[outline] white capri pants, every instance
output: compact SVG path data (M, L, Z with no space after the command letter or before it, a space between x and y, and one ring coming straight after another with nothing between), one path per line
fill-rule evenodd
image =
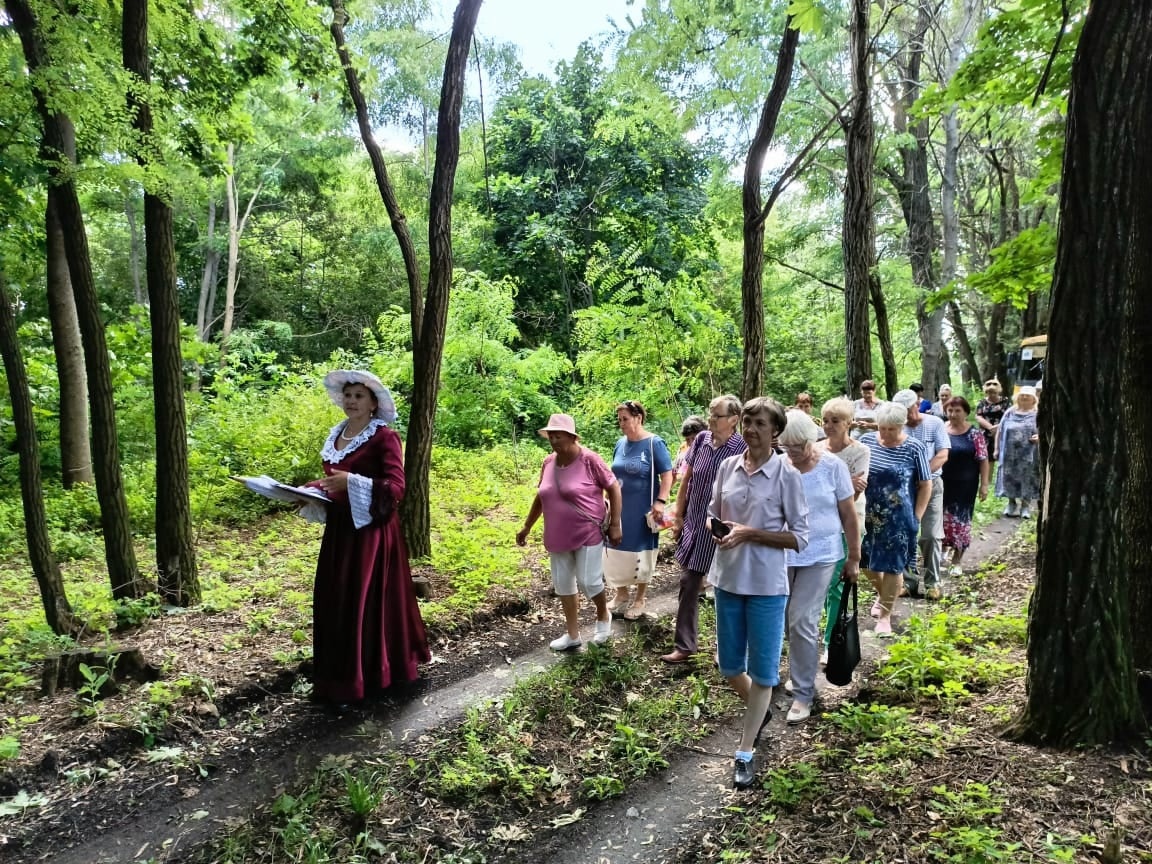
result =
M554 589L557 596L571 596L577 594L578 590L590 599L595 597L604 591L603 561L604 557L604 545L600 543L570 551L550 553L550 566Z

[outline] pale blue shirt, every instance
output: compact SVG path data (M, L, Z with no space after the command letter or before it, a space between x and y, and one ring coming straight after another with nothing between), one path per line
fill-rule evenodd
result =
M782 456L776 453L751 475L745 470L743 453L724 459L718 468L708 516L762 530L795 534L800 552L809 544L808 509L800 473ZM708 582L723 590L735 594L768 596L789 594L786 550L751 542L745 542L731 548L717 547Z
M940 450L951 450L951 440L947 432L945 422L929 414L921 414L921 422L915 427L907 425L904 427L907 434L924 445L929 463ZM942 466L931 474L932 478L941 477Z

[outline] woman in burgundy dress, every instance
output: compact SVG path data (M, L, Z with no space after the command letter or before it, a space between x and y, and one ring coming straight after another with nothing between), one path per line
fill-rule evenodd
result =
M375 696L392 685L417 680L419 664L430 660L425 631L412 583L407 552L396 511L405 491L401 437L387 426L397 418L392 396L375 375L361 371L335 370L326 376L323 383L334 403L343 409L347 419L333 428L321 452L325 478L314 482L333 502L309 506L306 518L322 517L326 523L317 568L314 592L314 669L313 698L319 702L348 703Z

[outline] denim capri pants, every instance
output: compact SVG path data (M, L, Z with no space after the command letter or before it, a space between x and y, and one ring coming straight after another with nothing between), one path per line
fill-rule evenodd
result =
M779 671L785 624L785 615L788 599L788 595L746 595L731 593L716 587L715 602L717 625L718 659L721 674L727 679L747 672L754 683L763 687L776 687L779 683Z

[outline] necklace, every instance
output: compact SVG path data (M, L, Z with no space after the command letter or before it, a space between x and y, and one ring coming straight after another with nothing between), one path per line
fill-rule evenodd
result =
M360 434L368 427L365 424L355 435L349 436L345 434L346 428L340 432L339 438L346 442L350 442Z

